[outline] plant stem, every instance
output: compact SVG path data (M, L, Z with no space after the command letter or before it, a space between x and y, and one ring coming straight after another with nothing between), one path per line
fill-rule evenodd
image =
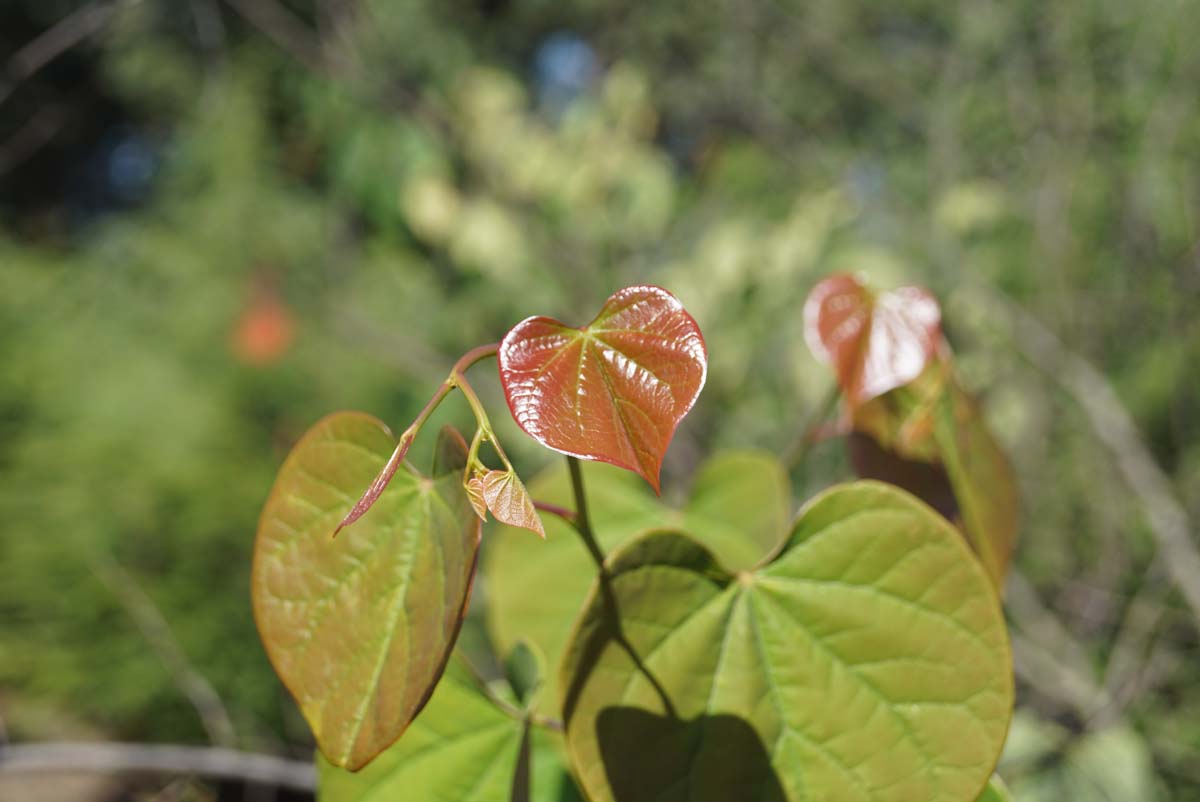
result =
M841 390L835 382L814 408L812 412L806 419L801 429L783 455L783 461L789 472L794 470L802 464L806 458L810 449L818 439L818 429L836 408L841 396Z
M575 528L577 527L577 516L573 511L552 503L537 500L533 500L533 506L538 510L556 516Z
M602 577L607 575L605 564L605 556L596 539L589 518L586 501L586 497L580 464L578 458L571 456L566 456L571 476L572 486L576 509L575 520L575 527L597 566Z
M478 397L465 378L464 372L474 364L497 353L500 343L491 343L471 349L456 361L449 374L415 419L400 436L396 447L386 464L357 502L345 516L333 533L335 537L342 529L356 521L370 509L388 485L401 464L410 446L422 427L440 404L456 386L463 392L470 405L485 439L490 439L507 467L511 470L511 466L492 434L489 421Z
M473 348L460 357L451 370L451 375L460 375L466 371L469 367L482 360L497 353L499 348L500 343L491 343Z

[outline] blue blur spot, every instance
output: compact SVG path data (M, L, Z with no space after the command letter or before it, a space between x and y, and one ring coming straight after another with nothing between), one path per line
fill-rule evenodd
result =
M548 36L537 49L534 64L535 82L539 105L543 111L556 119L569 105L592 87L599 73L599 64L595 51L588 42L576 34L567 32L557 32Z

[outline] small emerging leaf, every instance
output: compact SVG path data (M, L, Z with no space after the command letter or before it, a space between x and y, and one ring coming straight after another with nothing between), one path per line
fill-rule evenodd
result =
M584 459L605 461L640 474L658 493L661 462L677 426L695 402L706 380L707 354L699 327L674 296L659 287L633 286L619 291L609 298L596 318L584 328L573 328L549 317L531 317L516 325L504 338L498 353L500 375L508 405L518 425L538 442L556 451Z
M849 274L837 274L824 279L810 293L804 307L806 341L817 359L833 366L850 408L855 408L867 401L917 378L934 355L940 342L940 310L936 300L928 291L918 287L905 287L877 294Z
M542 522L526 489L514 471L492 470L481 476L474 476L468 482L467 492L476 511L483 518L479 498L483 501L499 522L531 531L545 539L545 533Z
M487 521L487 505L484 493L483 479L479 476L472 476L466 483L464 487L471 505L481 521Z

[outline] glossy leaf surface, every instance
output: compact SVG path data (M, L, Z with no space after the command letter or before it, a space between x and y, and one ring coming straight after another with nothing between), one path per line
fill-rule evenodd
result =
M837 274L824 279L810 293L804 307L806 340L815 357L833 367L851 409L917 378L934 355L940 341L940 308L929 291L916 287L904 287L877 294L850 274Z
M467 669L456 659L452 659L429 704L401 739L361 772L349 772L318 758L320 802L390 802L401 799L419 799L434 802L510 802L526 723L493 703Z
M652 496L634 475L601 463L582 463L592 522L601 545L607 552L644 529L668 526L685 527L735 569L750 568L767 555L785 535L792 510L790 488L783 466L771 455L753 451L720 452L700 467L684 510L671 509ZM509 651L525 636L542 650L552 667L557 667L563 647L596 574L596 568L572 528L556 517L545 516L546 542L535 541L523 531L507 528L490 533L483 569L488 588L488 630L501 653ZM564 465L555 465L531 481L530 489L535 498L573 508L570 480ZM557 675L551 674L541 704L558 704Z
M634 286L619 291L607 300L597 317L585 327L575 329L549 317L533 317L520 322L505 336L498 353L500 375L508 405L518 425L537 441L554 450L584 459L604 461L638 473L658 492L660 464L679 423L693 405L704 384L708 359L699 327L674 296L655 286Z
M636 539L611 557L609 592L592 591L562 664L563 712L572 764L593 802L635 802L658 799L883 802L959 802L977 799L988 781L1003 744L1013 702L1010 652L997 596L958 533L944 519L906 493L879 483L863 482L828 490L803 509L786 544L770 563L753 572L729 573L690 536L656 531Z
M460 483L467 454L457 433L445 433L438 450L444 472L429 480L405 465L366 515L334 540L330 535L338 521L387 460L395 444L384 425L369 415L344 411L323 419L305 434L282 466L261 517L256 543L251 586L256 623L273 666L299 705L323 753L333 764L358 769L396 740L424 705L440 675L456 638L470 593L481 526Z

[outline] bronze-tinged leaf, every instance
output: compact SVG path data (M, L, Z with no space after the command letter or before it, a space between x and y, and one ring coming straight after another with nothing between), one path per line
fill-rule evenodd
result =
M482 522L487 520L487 503L484 494L484 485L482 477L478 476L473 476L465 483L465 490L472 507Z
M851 409L917 378L934 355L940 342L940 310L936 300L928 291L918 287L904 287L877 294L850 274L837 274L824 279L810 293L804 307L806 341L817 359L832 365Z
M990 431L977 401L957 384L952 383L938 410L934 432L940 455L961 512L962 527L970 543L979 556L998 591L1002 590L1016 544L1019 527L1019 502L1016 479L1009 459Z
M706 381L707 355L700 328L675 297L657 286L634 286L619 291L609 298L594 321L582 328L573 328L548 317L532 317L518 324L505 336L498 353L500 375L508 405L518 425L537 441L556 451L584 459L604 461L638 473L658 492L661 461L678 425L694 403Z
M395 444L383 423L364 413L342 412L327 416L304 435L283 464L262 514L255 544L252 584L254 615L268 656L311 727L321 752L332 764L357 771L398 738L423 707L441 675L459 631L471 589L480 538L480 523L462 486L466 454L458 434L444 434L438 449L440 474L427 479L405 464L368 512L336 540L329 537L334 526L388 459Z
M491 470L478 479L483 498L488 508L499 522L513 526L526 529L545 539L545 533L541 520L524 485L513 471Z
M1017 537L1019 505L1016 482L1009 460L987 426L977 401L961 387L948 364L935 363L920 379L861 406L852 417L855 430L847 437L847 451L858 476L895 484L915 494L960 527L998 589L1002 589ZM917 438L911 436L915 421L928 431ZM941 376L934 381L928 379L933 372Z

